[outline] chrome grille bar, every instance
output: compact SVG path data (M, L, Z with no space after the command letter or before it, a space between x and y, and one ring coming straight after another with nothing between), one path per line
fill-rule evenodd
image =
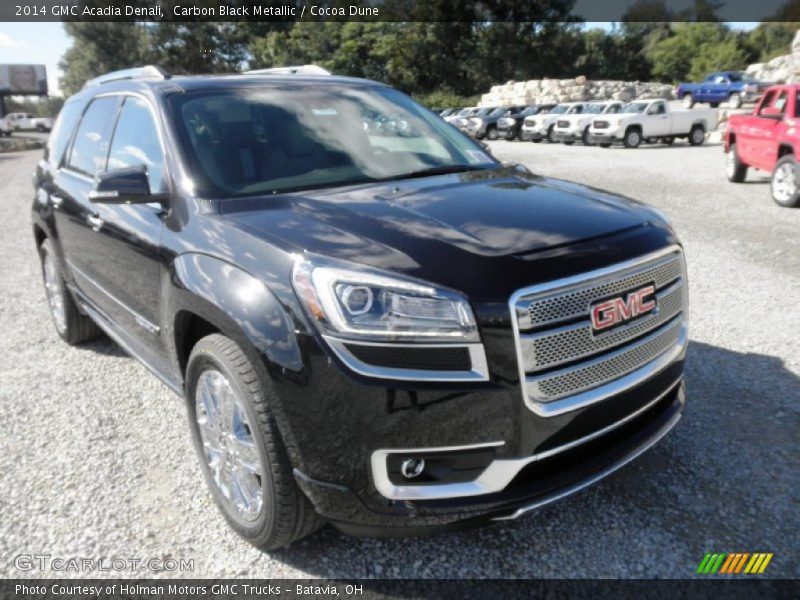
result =
M515 336L523 397L530 410L546 416L563 413L617 394L651 377L681 355L688 339L685 315L687 304L687 288L682 250L676 245L655 253L599 270L519 290L512 297L509 304ZM589 318L590 306L597 301L628 293L648 284L654 284L656 289L656 308L653 312L607 332L593 332Z

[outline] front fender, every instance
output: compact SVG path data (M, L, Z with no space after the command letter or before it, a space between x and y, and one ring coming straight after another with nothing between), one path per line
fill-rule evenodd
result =
M182 314L194 314L210 323L245 349L254 349L265 360L268 371L286 375L288 371L297 374L302 373L304 366L292 319L277 298L264 282L235 265L205 254L187 253L176 257L168 270L164 306L163 322L171 327L169 339L173 346L170 353L175 358L176 366L180 369L181 343L180 318Z

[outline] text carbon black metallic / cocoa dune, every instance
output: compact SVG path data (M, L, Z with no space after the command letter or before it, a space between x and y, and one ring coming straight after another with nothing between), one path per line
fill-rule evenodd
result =
M498 163L480 146L401 93L374 82L328 76L265 74L176 78L148 67L99 77L65 104L35 175L33 228L51 311L60 337L75 345L103 330L185 400L194 441L211 493L233 529L262 548L280 547L312 532L326 520L351 533L394 535L445 529L478 520L511 519L593 483L639 455L672 429L685 404L682 377L687 334L687 281L682 249L672 228L657 211L635 201ZM404 122L403 128L373 127L373 123Z

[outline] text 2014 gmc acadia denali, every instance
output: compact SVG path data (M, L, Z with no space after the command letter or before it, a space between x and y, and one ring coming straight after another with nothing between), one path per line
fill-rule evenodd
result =
M346 532L370 535L410 534L445 529L477 520L509 520L599 480L649 448L675 425L685 404L682 379L687 333L687 281L682 249L672 228L657 211L635 201L498 163L483 148L398 91L374 82L323 75L251 74L209 77L172 77L154 66L101 76L67 101L36 172L33 228L52 317L60 337L75 345L103 330L186 401L193 440L212 495L234 530L264 549L284 546L330 522Z

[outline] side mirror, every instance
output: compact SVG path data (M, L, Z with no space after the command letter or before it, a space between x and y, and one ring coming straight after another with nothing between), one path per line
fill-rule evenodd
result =
M89 200L94 203L117 204L137 204L157 201L150 191L146 168L144 165L111 170L96 176L93 189L89 193Z

